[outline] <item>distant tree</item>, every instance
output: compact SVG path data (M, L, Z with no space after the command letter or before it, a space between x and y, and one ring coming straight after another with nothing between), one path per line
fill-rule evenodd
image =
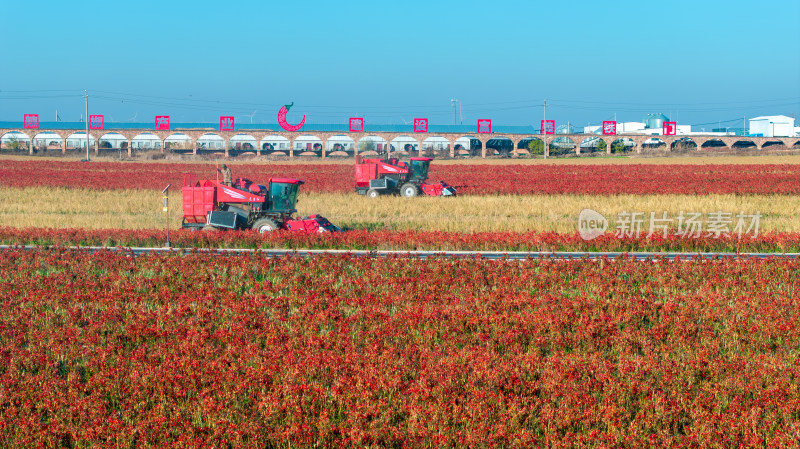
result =
M16 138L11 137L7 145L8 148L12 150L16 150L21 149L23 145L22 144L17 138Z
M532 155L544 155L544 144L542 140L534 139L529 141L527 147L529 151Z
M612 142L611 149L611 153L622 153L630 151L630 148L622 139Z
M359 144L359 148L360 152L373 151L377 150L376 149L376 145L374 141L373 140L365 139L366 140L362 140Z
M597 151L604 152L606 151L607 145L605 141L601 140L599 140L597 147Z

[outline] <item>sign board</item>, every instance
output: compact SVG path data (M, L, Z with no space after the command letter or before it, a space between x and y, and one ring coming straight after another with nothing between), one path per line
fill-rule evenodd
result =
M221 116L220 119L220 131L233 131L234 129L234 117L232 116Z
M364 130L364 122L363 118L359 117L352 117L350 118L349 119L349 131L352 132L363 132Z
M39 129L39 114L24 114L24 129Z
M170 117L168 116L156 116L155 119L155 130L169 130L170 128Z
M477 133L491 133L492 131L492 124L490 119L479 119L477 123Z
M428 119L426 118L415 118L414 121L414 132L424 133L428 132Z
M104 128L104 115L90 115L89 118L89 126L91 130L103 130Z
M543 134L555 134L555 121L553 120L542 120L541 123L540 133Z
M663 130L663 135L676 135L677 127L677 122L663 122L663 127L662 132Z
M616 127L618 122L614 121L603 121L602 130L602 134L605 135L616 135L617 131Z

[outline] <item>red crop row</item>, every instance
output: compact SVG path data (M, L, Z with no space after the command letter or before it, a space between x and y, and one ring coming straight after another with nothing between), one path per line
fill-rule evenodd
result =
M52 187L115 189L162 189L167 185L182 186L185 173L193 174L195 178L210 179L221 178L216 171L216 166L211 164L160 163L76 162L24 160L25 161L7 160L0 160L0 185L15 187L37 186ZM257 182L265 182L271 177L294 177L306 181L303 191L330 192L352 191L353 167L333 164L263 165L232 165L234 177L248 178Z
M306 234L284 231L263 234L247 231L205 233L186 230L173 231L169 234L172 246L179 248L241 248L262 249L275 248L300 249L401 250L524 251L599 251L622 252L647 251L670 252L800 252L800 233L760 233L755 238L751 235L690 238L670 234L665 238L660 235L618 238L609 233L590 241L583 240L578 233L564 234L549 232L490 232L466 233L431 231L374 231L354 230L342 233ZM146 230L23 228L0 227L0 244L13 245L160 247L166 243L165 230Z
M534 447L793 447L797 442L800 411L798 299L800 261L635 262L627 260L587 262L374 259L335 257L268 259L259 257L149 256L45 250L4 250L0 260L0 447Z
M677 165L673 164L611 165L522 165L518 164L496 165L447 165L433 163L431 170L431 180L442 180L459 187L459 192L465 194L597 194L602 195L625 194L796 194L800 193L800 165ZM184 172L207 178L213 178L217 175L214 166L209 164L80 162L13 160L0 160L0 185L19 187L30 186L98 188L107 189L161 189L168 184L181 185ZM351 164L314 164L302 163L297 165L253 164L232 166L235 177L244 177L259 182L266 182L269 177L293 177L305 180L304 192L352 192L355 174Z

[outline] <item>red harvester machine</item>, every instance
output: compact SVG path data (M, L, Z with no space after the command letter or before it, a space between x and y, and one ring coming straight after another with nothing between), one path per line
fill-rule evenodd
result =
M300 180L288 178L271 178L266 186L254 183L247 179L239 178L230 187L217 180L203 180L193 181L191 175L185 173L182 191L183 201L183 228L200 229L207 231L219 229L255 229L262 233L280 229L309 233L342 231L322 216L313 215L300 219L294 217L299 188L304 182Z
M356 155L355 172L356 179L355 192L373 198L383 194L400 194L406 197L413 197L420 193L431 196L455 196L457 192L455 188L442 181L434 184L427 184L429 165L433 159L424 157L412 157L408 163L400 161L396 158L384 159L367 159Z

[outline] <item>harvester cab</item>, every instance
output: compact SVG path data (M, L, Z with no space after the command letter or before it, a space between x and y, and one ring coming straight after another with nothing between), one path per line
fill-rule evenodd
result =
M407 162L400 161L396 158L384 159L369 159L356 156L355 171L356 182L355 191L360 194L373 198L380 195L391 194L411 197L421 194L432 196L455 196L457 192L455 188L442 181L438 183L427 183L430 163L433 159L424 157L413 157Z
M426 181L428 178L428 174L431 158L412 158L409 163L409 180L418 180L422 182Z
M200 229L207 231L219 229L255 229L262 233L282 229L311 233L316 232L335 232L341 230L322 216L316 214L303 218L295 218L297 199L300 186L305 182L291 178L273 178L264 186L243 178L237 179L232 186L228 186L218 180L202 180L194 181L190 175L186 173L182 190L183 200L183 228Z
M304 182L299 180L286 178L278 178L276 179L270 179L269 188L269 194L268 198L271 210L278 212L292 213L296 212L297 197L299 192L299 188Z

